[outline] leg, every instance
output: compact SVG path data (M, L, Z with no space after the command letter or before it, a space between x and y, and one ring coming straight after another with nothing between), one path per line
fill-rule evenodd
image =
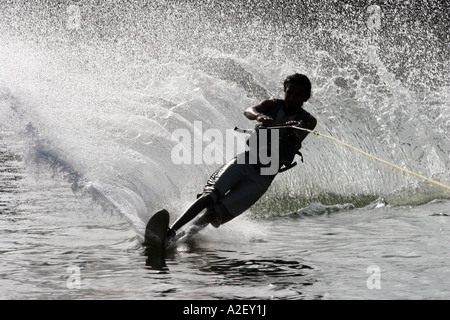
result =
M213 206L208 207L205 213L204 213L193 222L196 228L195 233L199 232L209 224L216 228L230 221L238 216L253 205L265 192L270 185L270 180L265 181L262 179L257 183L253 180L245 180L231 190Z
M193 219L202 211L207 208L214 206L221 197L237 183L238 183L240 176L241 165L236 165L236 159L233 159L213 173L205 186L202 194L185 212L172 226L171 230L176 231L178 230Z
M196 217L200 212L206 208L214 205L214 199L211 195L207 194L204 194L197 199L186 211L180 218L175 221L171 228L174 231L176 231Z
M215 224L216 218L216 214L214 211L213 207L209 207L209 209L208 207L205 213L204 213L196 220L193 223L196 228L195 231L196 233L203 229L211 223L213 225L217 227L219 226Z
M194 223L197 228L197 232L205 227L209 224L216 228L225 223L233 219L235 216L231 215L221 202L213 207L208 207L205 213L198 218Z
M260 175L257 171L250 167L248 167L240 183L232 188L210 211L216 214L210 218L210 223L216 228L223 224L224 224L238 216L248 209L262 197L269 187L273 179L272 177L264 176Z
M236 157L220 168L209 178L202 195L198 198L172 226L168 231L168 239L174 238L177 230L178 230L188 223L206 208L211 208L230 190L236 185L237 185L242 177L243 165L237 163ZM215 210L207 210L206 213L199 218L196 224L202 229L211 222L210 218L212 217L210 212Z

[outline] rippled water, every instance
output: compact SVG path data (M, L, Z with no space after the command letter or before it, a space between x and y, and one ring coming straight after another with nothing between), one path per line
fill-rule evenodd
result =
M60 224L54 227L42 224L48 217L26 222L2 217L2 228L13 228L20 223L21 229L4 233L8 240L2 240L1 285L1 299L257 299L448 299L449 256L448 252L449 212L448 201L415 208L346 211L335 214L311 218L290 217L273 219L269 222L244 222L253 229L264 230L264 235L254 235L238 228L238 222L221 231L213 231L179 247L168 254L166 270L155 270L146 264L146 255L127 224L103 218L102 222ZM380 289L369 289L367 284L370 274L368 268L374 265L380 268ZM79 286L73 286L71 280L73 268L78 269L80 278ZM234 237L230 238L226 231L233 233Z
M450 200L437 200L418 206L387 206L379 204L358 209L351 206L329 206L313 204L301 210L282 216L259 218L252 214L244 216L218 229L207 229L196 237L168 252L165 268L155 268L149 263L145 251L132 227L120 218L105 213L87 197L74 195L68 183L62 180L53 172L42 172L38 178L20 174L20 161L12 160L8 164L16 168L16 186L2 192L3 206L0 223L2 231L0 273L0 299L284 299L449 299L450 295L448 284L450 256L449 252ZM378 267L380 288L371 288L367 283L373 266ZM2 173L3 178L12 176Z

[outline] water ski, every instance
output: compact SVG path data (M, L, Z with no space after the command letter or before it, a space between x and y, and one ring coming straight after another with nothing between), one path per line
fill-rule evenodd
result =
M164 260L165 256L166 250L175 246L179 242L183 242L187 240L197 233L209 224L201 217L188 226L180 232L168 243L167 238L167 233L170 217L168 210L163 209L155 213L148 222L145 231L145 238L143 243L146 248L148 253L152 256L161 256Z
M164 261L165 257L167 242L167 236L166 238L170 217L169 212L164 209L155 213L148 222L146 227L145 234L145 238L143 244L145 246L150 257L157 259L159 258Z

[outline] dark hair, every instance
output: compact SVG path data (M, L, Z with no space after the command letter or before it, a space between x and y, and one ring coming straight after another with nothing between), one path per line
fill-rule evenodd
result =
M301 85L306 91L307 95L307 100L310 98L311 94L311 83L309 79L306 75L296 73L292 75L290 75L285 79L284 84L284 91L286 91L288 85L293 83Z

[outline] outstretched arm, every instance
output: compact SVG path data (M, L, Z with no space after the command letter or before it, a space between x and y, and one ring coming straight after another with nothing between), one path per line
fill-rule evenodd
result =
M269 115L274 107L275 103L274 101L270 100L265 100L256 106L250 107L245 110L244 115L250 120L256 120L262 123L263 125L268 126L273 126L274 124L274 119L271 117Z

